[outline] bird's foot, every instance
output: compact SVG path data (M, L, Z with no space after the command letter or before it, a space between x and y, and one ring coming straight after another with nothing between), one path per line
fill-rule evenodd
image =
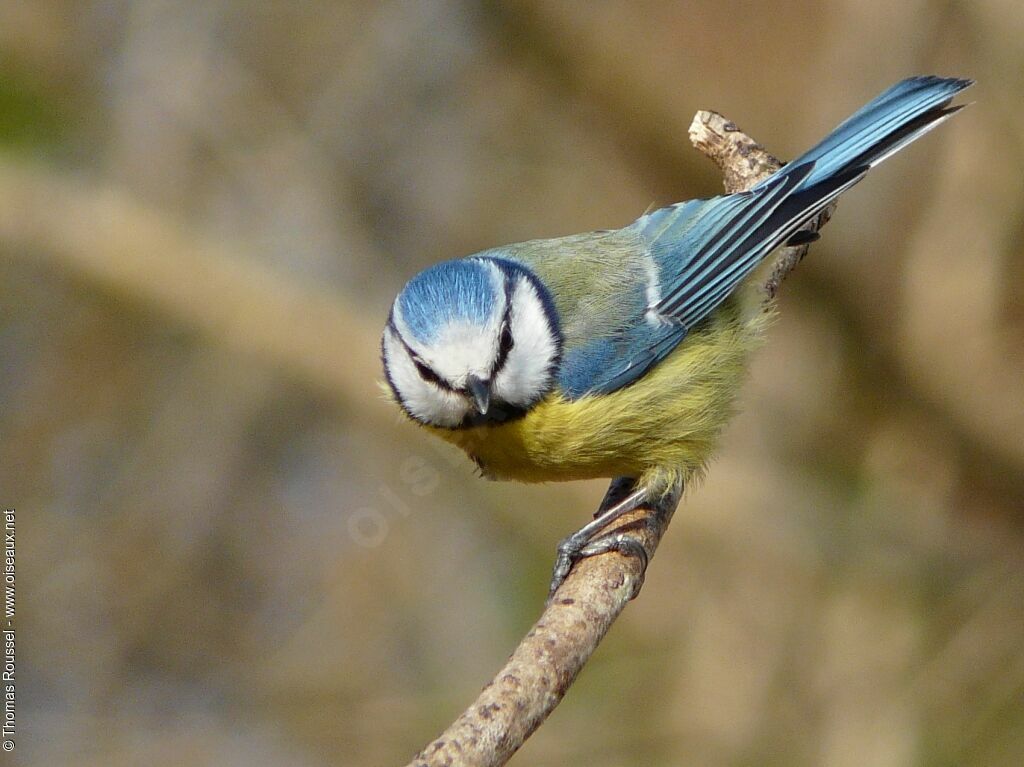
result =
M600 536L600 532L610 524L625 514L636 509L645 502L647 494L645 489L633 489L626 497L621 497L624 479L614 481L594 520L563 540L558 546L556 560L549 589L549 601L565 580L575 563L581 559L613 551L639 557L645 571L648 557L642 543L623 533L616 533ZM627 487L634 487L631 481ZM638 591L642 577L637 586Z

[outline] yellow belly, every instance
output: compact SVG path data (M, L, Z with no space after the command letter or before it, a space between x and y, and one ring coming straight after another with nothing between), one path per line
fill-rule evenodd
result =
M733 412L735 397L743 380L749 353L758 343L766 320L763 311L742 311L730 301L690 334L669 356L636 382L608 395L586 396L572 402L553 392L520 419L505 424L454 430L430 428L435 434L465 450L489 477L530 482L559 481L620 476L638 477L651 488L666 488L675 480L688 480L702 469L714 450L721 432Z

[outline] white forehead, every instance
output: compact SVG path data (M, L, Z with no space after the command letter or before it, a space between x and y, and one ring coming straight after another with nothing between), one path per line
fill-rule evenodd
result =
M487 377L497 353L501 317L499 313L484 326L471 325L463 322L451 324L441 332L433 349L425 350L422 355L425 361L441 376L457 387L463 386L467 375L471 373L480 377Z

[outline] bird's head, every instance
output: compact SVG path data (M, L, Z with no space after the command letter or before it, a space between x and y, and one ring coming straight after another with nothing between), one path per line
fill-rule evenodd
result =
M498 258L477 257L439 263L410 280L396 299L383 334L382 353L387 381L400 405L410 417L425 424L449 428L506 420L527 410L551 390L561 353L561 337L556 312L546 289L531 271L516 263Z

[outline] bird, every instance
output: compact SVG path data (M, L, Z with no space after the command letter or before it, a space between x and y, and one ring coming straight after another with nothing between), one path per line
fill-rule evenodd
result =
M779 245L813 240L803 228L875 166L956 114L963 106L949 106L954 96L974 83L968 79L919 76L897 82L844 121L817 145L746 191L686 201L648 212L625 227L506 245L431 266L408 280L391 306L380 345L387 393L414 423L466 452L486 478L537 482L617 477L630 491L607 496L596 518L559 544L551 594L580 558L615 549L647 558L641 546L625 536L601 535L614 519L701 476L731 415L751 357L769 323L758 268Z

